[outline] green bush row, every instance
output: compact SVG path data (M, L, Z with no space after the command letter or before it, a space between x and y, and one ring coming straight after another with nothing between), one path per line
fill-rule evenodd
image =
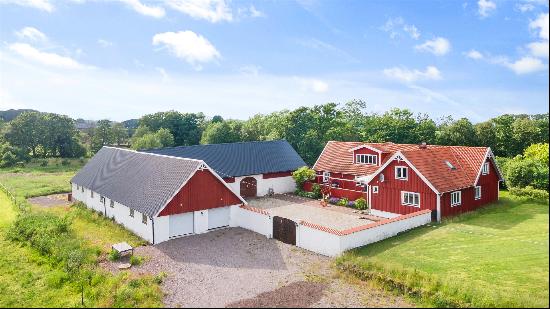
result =
M524 188L519 188L513 187L509 188L509 192L514 195L516 196L523 197L527 197L532 199L541 200L548 200L549 198L549 194L547 191L543 190L536 189L530 186L528 186Z

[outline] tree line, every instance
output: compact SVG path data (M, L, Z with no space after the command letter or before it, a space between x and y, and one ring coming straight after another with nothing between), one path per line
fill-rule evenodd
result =
M246 120L224 119L220 116L208 117L201 113L185 113L170 111L145 115L138 120L119 123L101 119L95 128L76 130L73 120L65 116L31 111L22 113L10 122L0 122L0 161L6 155L10 161L26 160L31 157L79 157L93 154L105 145L113 145L131 147L135 149L156 148L172 146L286 139L297 151L308 164L313 164L328 140L377 142L414 143L425 142L431 144L477 146L490 146L496 155L510 158L521 154L529 145L537 143L548 143L549 135L548 114L534 115L503 115L475 124L466 118L455 119L448 117L433 119L425 114L415 114L407 109L392 109L384 113L369 113L364 101L355 100L342 104L330 103L264 114L258 114Z

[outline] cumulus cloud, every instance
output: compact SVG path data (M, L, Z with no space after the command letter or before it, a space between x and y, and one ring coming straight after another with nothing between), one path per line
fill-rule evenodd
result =
M155 46L159 45L169 50L175 56L184 60L195 67L198 71L203 68L199 64L210 62L220 58L221 56L217 49L204 37L188 30L184 31L159 33L154 36L152 41Z
M233 17L232 10L226 2L225 0L166 0L165 2L168 6L189 16L196 19L203 19L214 23L222 21L232 21Z
M529 27L533 30L538 31L538 34L541 39L548 41L549 39L549 13L544 13L546 14L540 14L537 18L536 20L530 22Z
M164 8L157 6L152 6L146 5L142 3L138 0L118 0L125 4L140 14L156 18L161 18L165 16L165 12Z
M476 60L482 59L484 58L483 54L478 51L474 49L473 49L464 54L467 57Z
M547 41L545 42L534 42L527 45L528 48L531 54L532 55L536 57L543 58L547 58L548 60L549 54L549 42Z
M22 57L44 65L58 68L67 69L79 69L92 68L89 66L84 65L73 59L69 57L59 55L54 53L46 52L41 51L34 47L28 44L24 43L13 43L8 46L8 49Z
M420 37L420 32L416 26L414 25L405 25L403 28L403 30L409 34L412 39L418 40Z
M506 61L502 61L501 64L515 72L516 74L521 75L533 73L545 70L548 67L540 59L528 56L527 56L513 62Z
M428 66L424 71L416 70L418 69L412 70L405 68L396 67L385 69L384 68L383 72L387 77L403 82L409 83L418 81L423 80L438 80L442 79L441 72L437 67L433 66Z
M50 0L0 0L0 4L13 4L22 6L29 7L41 10L48 12L52 12L54 11L54 7Z
M497 7L495 2L494 2L490 0L479 0L477 4L478 4L478 11L479 15L483 18L487 17L495 11Z
M392 18L387 19L384 25L379 28L383 31L389 33L391 39L395 39L401 36L404 32L410 36L411 38L416 40L420 38L420 32L418 28L414 25L406 23L402 17L398 17Z
M16 37L17 37L21 40L25 40L38 42L43 41L41 42L47 41L47 36L43 33L37 29L33 27L24 27L24 28L20 30L15 32Z
M436 39L426 41L425 43L415 46L416 50L425 52L429 52L437 56L442 56L448 53L451 49L451 45L449 40L445 38L441 37L434 38Z
M329 90L329 86L328 83L322 80L313 78L306 78L296 77L295 79L302 87L302 89L310 91L317 93L325 93Z

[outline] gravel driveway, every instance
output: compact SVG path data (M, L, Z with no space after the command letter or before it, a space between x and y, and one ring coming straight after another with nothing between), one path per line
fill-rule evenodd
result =
M157 274L164 271L169 275L162 285L166 294L165 305L171 307L267 307L271 306L284 307L395 307L411 306L402 299L376 289L361 287L336 277L330 266L331 259L288 245L241 228L230 228L173 240L157 245L137 248L135 254L148 257L143 265L132 270L136 272Z

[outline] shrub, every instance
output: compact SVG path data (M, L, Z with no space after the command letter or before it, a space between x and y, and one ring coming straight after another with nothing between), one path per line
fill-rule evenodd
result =
M40 163L38 164L42 167L46 167L48 165L48 161L46 160L41 160L39 161Z
M355 201L355 208L359 210L364 210L368 209L368 205L365 199L364 198L360 198Z
M133 266L138 266L142 264L143 260L143 258L139 256L133 255L130 258L130 264Z
M322 187L318 184L313 184L312 187L312 193L314 194L314 198L318 199L322 197L321 188Z
M513 195L522 197L526 197L539 200L548 200L549 198L549 194L547 191L543 190L535 189L530 186L528 186L524 188L515 188L513 187L509 189L509 192Z
M61 165L66 166L70 165L70 161L66 159L64 159L61 161Z
M338 206L347 206L347 205L349 201L347 198L341 198L337 203Z
M167 273L165 272L161 272L155 276L153 280L154 280L155 283L160 284L162 283L167 276Z
M524 159L520 156L518 156L508 162L506 170L507 170L505 177L507 182L508 187L523 188L530 186L536 189L543 190L548 190L548 180L549 170L548 166L541 162L533 159Z
M115 250L111 250L111 251L108 256L108 260L112 261L115 262L113 261L118 261L120 258L121 257L119 252Z
M315 180L316 172L312 169L311 169L306 166L305 166L298 169L292 173L292 176L296 183L297 188L300 190L302 189L305 182L307 181L311 181Z
M355 201L349 201L346 206L351 208L355 208Z

